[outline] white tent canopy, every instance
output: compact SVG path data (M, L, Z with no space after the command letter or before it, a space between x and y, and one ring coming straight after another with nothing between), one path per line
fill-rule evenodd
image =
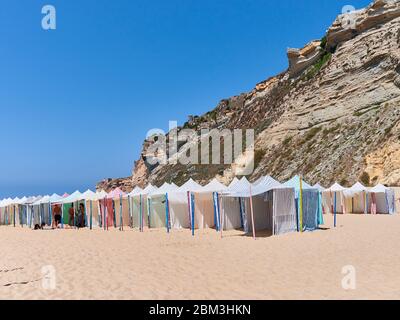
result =
M350 197L350 198L367 191L369 190L359 182L358 182L355 184L350 188L344 190L343 193L345 197Z
M374 187L369 189L369 192L374 193L385 193L390 189L381 184L378 184L378 185Z
M72 203L73 203L77 201L83 200L82 193L79 192L81 191L75 191L75 192L68 196L69 197L59 199L59 200L54 202L59 203L65 204Z
M200 193L208 193L219 192L223 192L227 190L227 187L221 183L216 179L213 179L210 183L203 187L198 191L195 192Z
M101 192L96 192L96 195L97 199L103 199L107 197L108 195L108 193L103 190L99 191Z
M241 193L246 191L244 190L250 190L251 186L252 186L250 182L247 180L248 179L244 177L240 180L232 182L229 186L223 193L225 196L234 197L241 197L237 195Z
M141 191L140 193L136 194L137 196L144 195L148 195L154 192L158 189L157 187L152 185L153 184L149 184L146 188Z
M155 196L167 194L167 193L176 191L178 188L177 189L176 185L172 185L168 183L164 183L161 187L157 189L153 189L149 194L150 197Z
M88 189L87 191L82 194L82 199L85 200L89 201L93 201L101 199L100 197L99 199L99 195L98 195L94 192Z
M318 183L314 185L313 188L314 188L320 191L320 192L324 192L326 189L323 187Z
M126 194L126 198L128 196L132 196L139 195L142 191L143 193L143 189L137 186L127 195Z
M41 205L41 204L49 202L50 197L49 195L45 195L45 196L38 200L33 203L33 205Z
M337 183L335 183L335 184L330 187L331 188L325 189L325 192L341 192L347 189L345 188L339 184Z
M198 192L202 191L203 187L192 179L189 179L185 184L178 188L173 191L177 192Z

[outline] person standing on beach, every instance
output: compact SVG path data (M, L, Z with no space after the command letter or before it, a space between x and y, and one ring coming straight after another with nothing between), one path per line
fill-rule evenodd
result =
M57 205L56 204L53 210L54 214L53 227L58 228L58 226L61 222L62 217L61 206Z
M83 203L80 203L78 213L77 225L78 229L80 228L84 228L85 226L85 207Z

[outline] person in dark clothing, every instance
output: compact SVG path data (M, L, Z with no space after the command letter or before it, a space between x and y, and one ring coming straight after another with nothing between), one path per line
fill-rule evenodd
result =
M77 219L78 217L77 226L79 228L84 228L85 226L85 207L83 203L80 203L78 213Z
M62 215L61 208L59 205L56 205L54 208L54 225L52 225L56 228L58 228L58 225L61 224Z

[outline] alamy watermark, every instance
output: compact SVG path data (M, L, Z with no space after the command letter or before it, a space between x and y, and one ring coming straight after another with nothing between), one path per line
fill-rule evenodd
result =
M56 8L52 5L45 5L44 7L43 5L41 12L44 16L42 19L41 24L43 29L46 30L56 30L57 25L56 20Z
M162 129L152 129L147 134L146 142L148 146L146 150L145 159L148 165L153 166L158 164L169 165L181 164L184 165L231 165L236 175L248 175L254 172L254 158L255 154L254 149L255 136L254 129L235 129L231 130L205 129L197 130L189 128L178 128L176 121L170 121L168 135Z
M41 268L41 273L43 277L42 280L42 288L46 290L55 290L56 288L57 283L56 270L54 266L52 265L46 265Z
M341 282L342 288L347 291L350 290L356 290L356 269L355 267L351 265L347 265L342 268L342 275L344 275Z

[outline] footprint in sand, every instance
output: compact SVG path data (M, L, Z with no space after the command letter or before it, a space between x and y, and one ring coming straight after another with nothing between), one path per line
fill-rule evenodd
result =
M19 271L24 270L24 267L20 267L18 268L10 269L0 270L0 273L6 273Z
M17 285L28 285L28 284L41 281L43 279L36 279L38 280L34 280L19 282L15 282L4 284L3 287L9 287Z

